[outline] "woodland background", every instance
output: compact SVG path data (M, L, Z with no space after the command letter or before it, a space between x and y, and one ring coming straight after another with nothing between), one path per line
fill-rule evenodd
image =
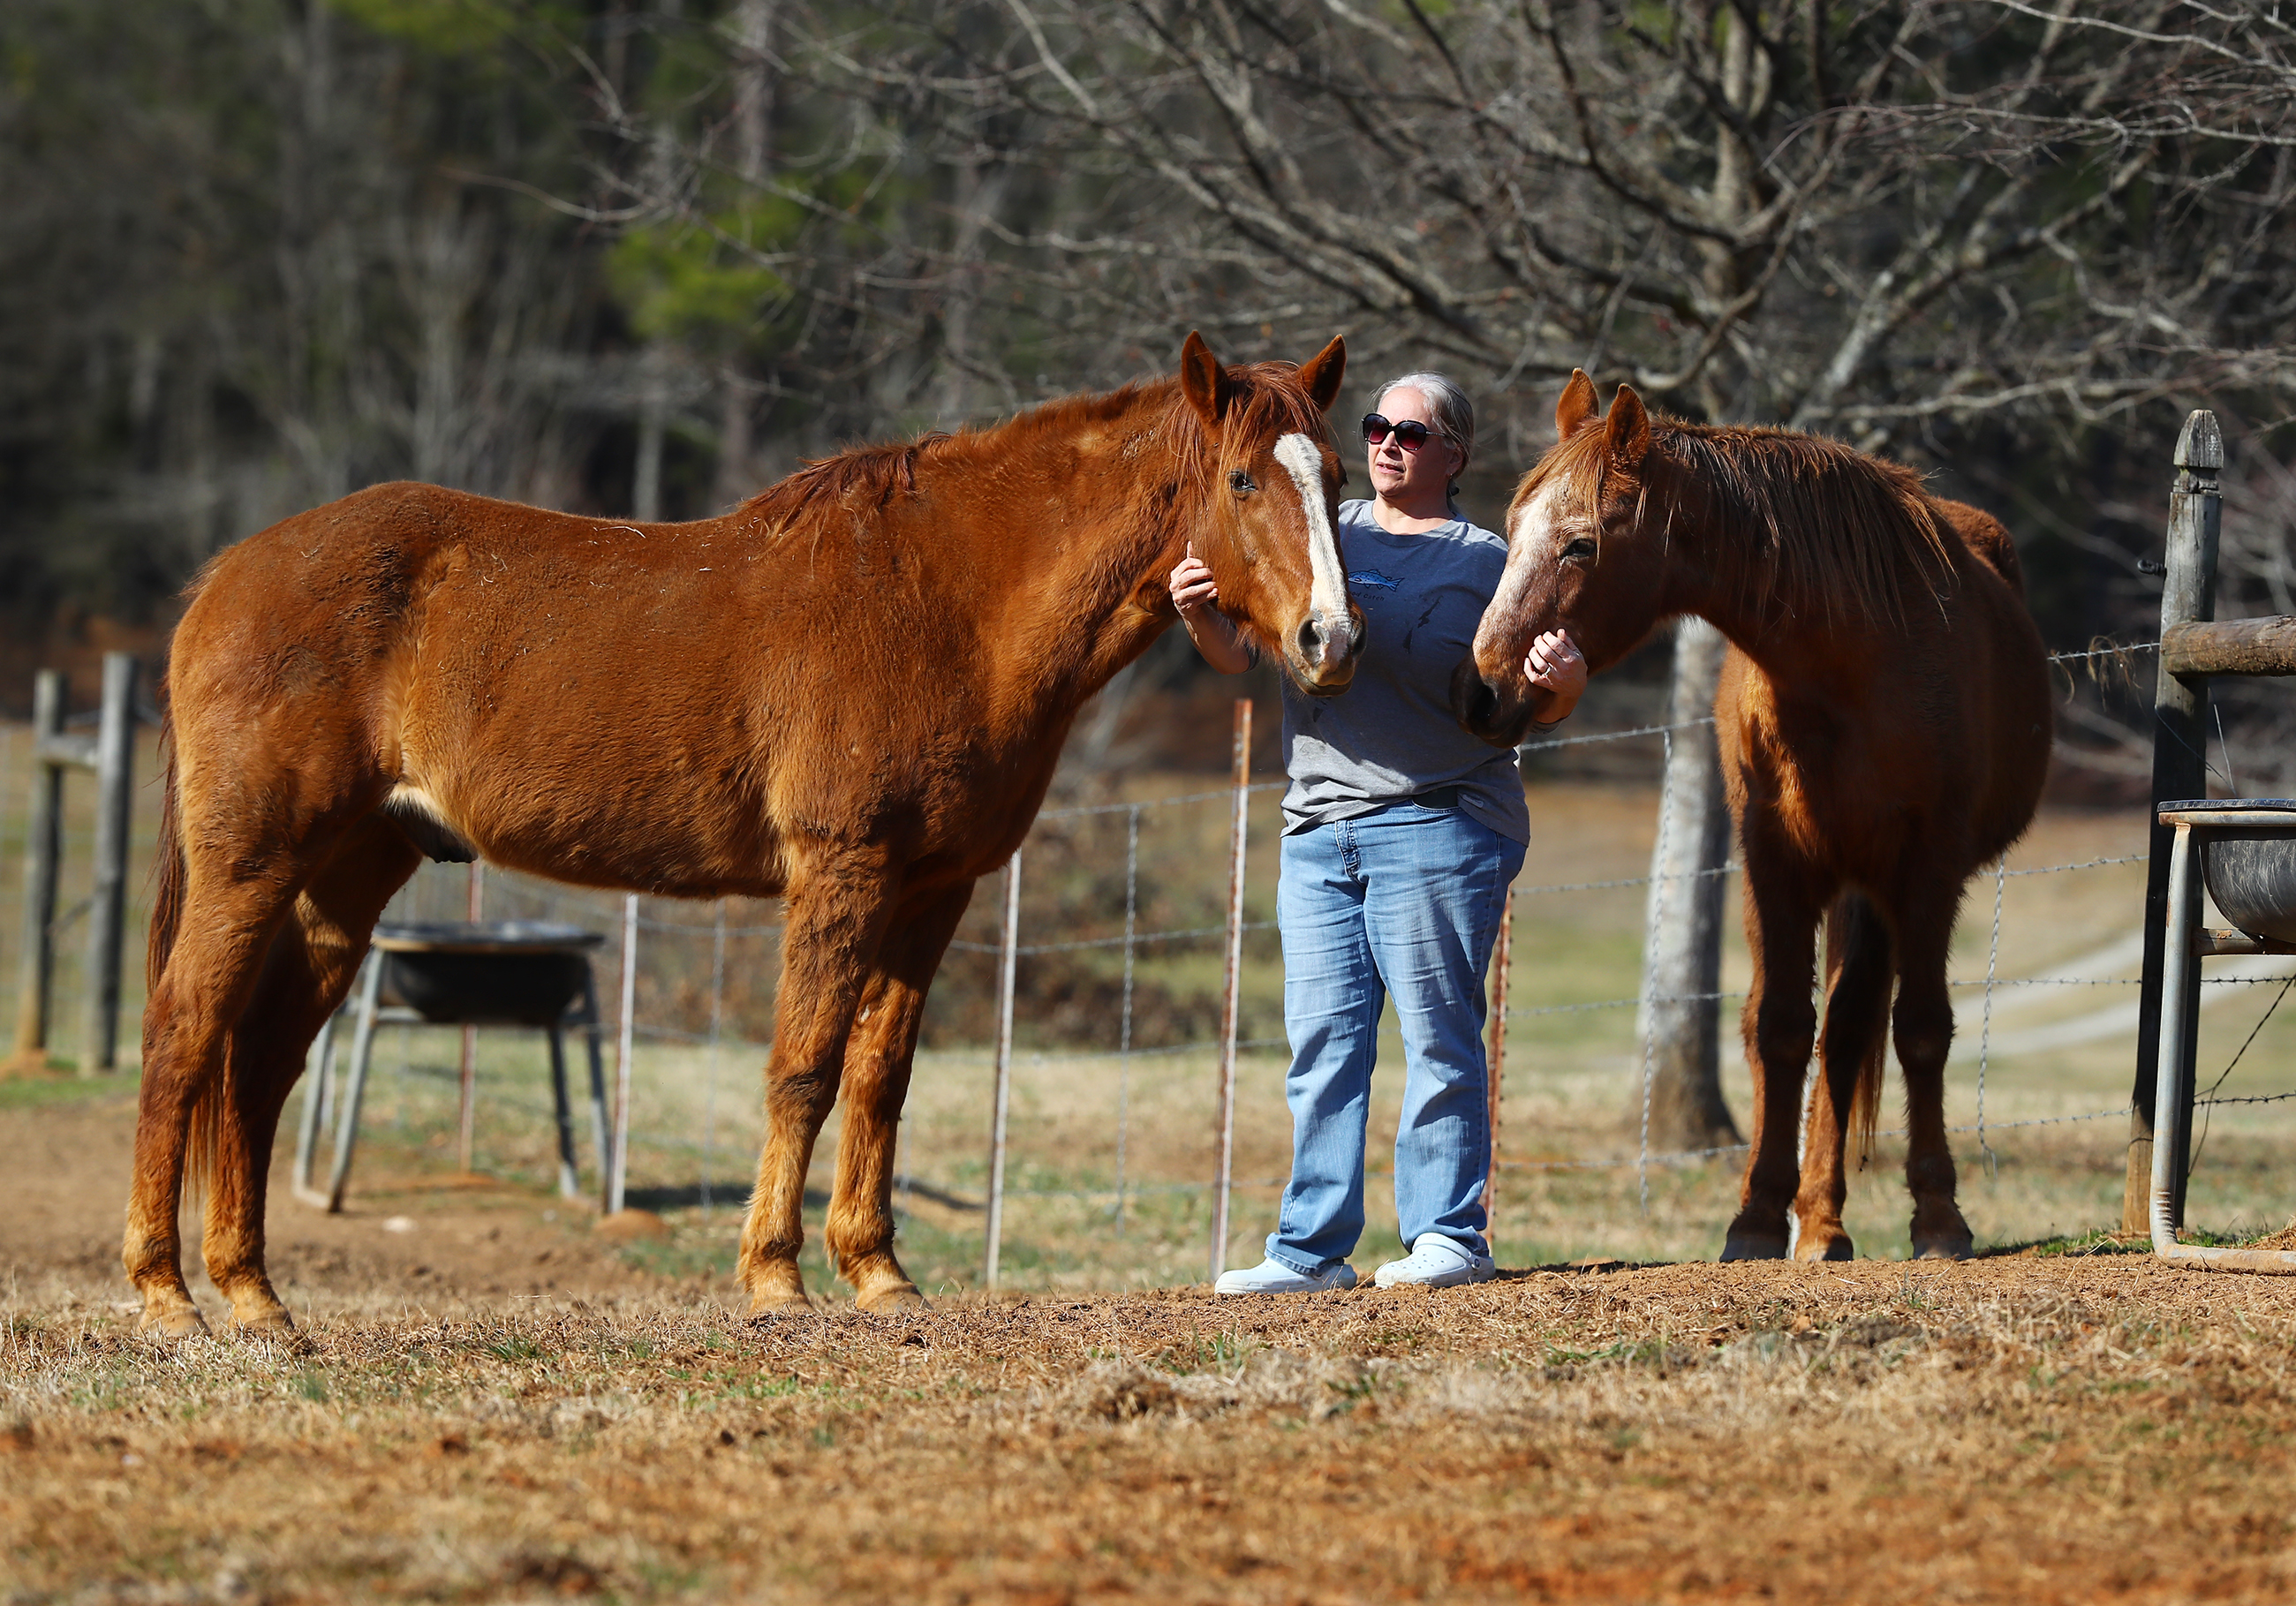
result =
M1577 365L1688 417L1795 423L1905 458L2012 525L2052 644L2150 638L2169 445L2188 407L2216 406L2228 427L2226 614L2292 610L2291 305L2296 299L2296 26L2249 0L1051 0L862 5L749 0L10 0L0 24L0 709L20 711L35 663L88 664L105 645L160 653L178 588L213 552L284 515L379 479L411 476L573 509L640 518L705 515L840 443L990 420L1047 397L1167 370L1190 327L1231 360L1302 356L1344 332L1361 382L1409 365L1448 369L1478 397L1482 443L1464 500L1495 524L1512 479L1547 442L1558 381ZM2144 703L2142 662L2120 698L2068 700L2060 772L2112 785L2145 766L2126 712ZM2245 783L2296 781L2273 702L2225 688ZM1168 638L1141 684L1185 700L1192 662Z

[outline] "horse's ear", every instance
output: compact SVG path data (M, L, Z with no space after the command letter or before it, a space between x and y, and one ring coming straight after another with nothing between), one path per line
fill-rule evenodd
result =
M1575 368L1557 404L1555 417L1558 441L1566 441L1596 413L1596 395L1592 381L1582 369Z
M1346 352L1343 337L1335 337L1326 347L1300 368L1300 381L1320 411L1328 412L1337 397L1346 368Z
M1649 448L1651 434L1649 418L1638 397L1630 386L1621 384L1616 391L1611 410L1605 418L1606 456L1612 466L1624 470L1639 470Z
M1224 369L1199 332L1192 331L1184 343L1180 363L1180 375L1183 390L1207 426L1217 426L1224 416L1234 389Z

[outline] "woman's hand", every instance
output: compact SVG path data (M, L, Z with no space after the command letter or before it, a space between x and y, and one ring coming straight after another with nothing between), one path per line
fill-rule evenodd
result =
M1189 619L1205 607L1217 607L1218 600L1218 589L1210 570L1195 554L1191 543L1181 562L1170 572L1168 583L1172 598L1184 619Z
M1524 663L1525 675L1534 690L1535 717L1540 724L1554 724L1568 717L1587 688L1589 674L1583 656L1565 630L1546 631L1533 642Z
M1218 671L1230 674L1241 673L1251 667L1256 658L1234 623L1218 610L1218 592L1209 568L1196 556L1191 542L1181 562L1169 572L1168 586L1183 623L1204 660Z

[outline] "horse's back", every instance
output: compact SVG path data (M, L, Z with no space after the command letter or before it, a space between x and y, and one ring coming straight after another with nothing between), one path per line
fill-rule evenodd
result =
M1897 860L1891 823L1914 818L1946 823L1977 864L2003 852L2029 825L2045 781L2052 726L2045 651L2023 598L2021 568L2009 531L1990 514L1968 504L1935 499L1954 574L1938 594L1938 608L1915 607L1857 638L1854 672L1782 684L1734 643L1721 676L1715 709L1735 807L1744 807L1750 790L1808 813L1810 840L1831 842L1843 868L1869 856L1876 868Z
M2021 561L2009 532L1995 516L1970 504L1939 497L1936 504L1963 543L1973 553L1985 561L2021 600L2024 589Z

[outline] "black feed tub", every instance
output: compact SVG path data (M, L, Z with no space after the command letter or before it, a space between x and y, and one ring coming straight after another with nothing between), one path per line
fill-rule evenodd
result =
M381 1003L410 1007L427 1020L446 1024L551 1026L561 1020L590 975L586 953L603 941L602 935L570 925L525 922L427 922L378 927L372 946L382 955Z
M570 1199L578 1195L572 1112L562 1038L567 1028L580 1031L586 1050L590 1110L602 1190L610 1187L612 1167L597 1005L588 954L604 937L570 924L512 922L414 922L377 927L355 992L341 1012L353 1027L348 1065L339 1084L334 1066L337 1017L331 1017L314 1045L296 1155L293 1185L296 1195L332 1212L341 1209L377 1025L386 1023L537 1028L546 1033L558 1145L560 1192ZM319 1133L331 1120L335 1129L334 1154L326 1190L311 1186ZM464 1117L468 1119L472 1090L466 1061Z
M2276 823L2253 828L2218 823L2200 835L2197 842L2208 891L2220 911L2236 929L2254 936L2296 943L2296 840L2286 822L2296 803L2288 799L2220 799L2163 806L2164 809L2205 809L2220 816L2271 815Z

